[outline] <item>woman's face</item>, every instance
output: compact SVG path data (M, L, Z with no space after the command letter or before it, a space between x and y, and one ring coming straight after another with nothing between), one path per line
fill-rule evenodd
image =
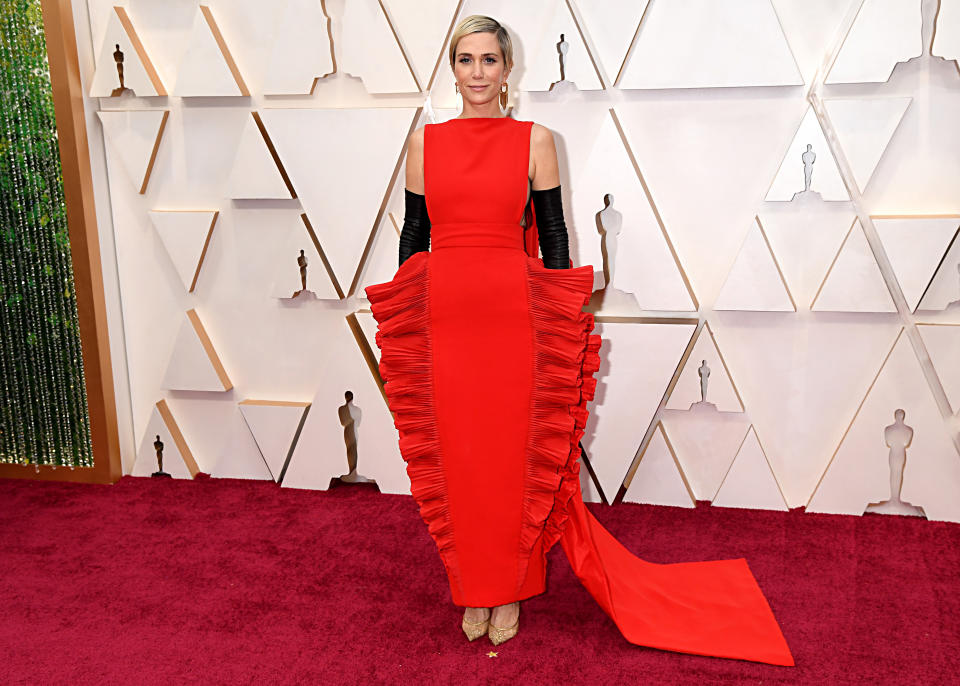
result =
M499 97L501 85L510 73L504 62L499 44L493 32L478 32L468 34L459 40L454 59L454 75L463 99L477 106L484 104Z

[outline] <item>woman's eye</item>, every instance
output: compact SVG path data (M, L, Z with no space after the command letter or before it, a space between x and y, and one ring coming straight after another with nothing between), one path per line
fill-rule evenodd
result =
M489 58L486 58L489 63L495 63L496 61L496 59L491 57L487 57Z

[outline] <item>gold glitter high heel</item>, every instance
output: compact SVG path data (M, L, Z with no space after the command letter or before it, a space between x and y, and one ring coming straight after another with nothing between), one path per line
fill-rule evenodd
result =
M482 636L486 633L489 625L490 617L493 613L488 610L489 613L486 619L480 622L471 622L464 617L461 624L462 629L470 641L473 641Z
M508 640L516 635L518 631L519 616L517 620L512 626L504 628L497 627L491 623L489 625L489 636L490 640L493 645L499 645Z
M499 645L513 637L517 634L519 621L519 606L518 608L518 616L514 624L508 627L496 627L492 621L492 609L491 612L491 620L489 624L489 637L491 642L495 645Z

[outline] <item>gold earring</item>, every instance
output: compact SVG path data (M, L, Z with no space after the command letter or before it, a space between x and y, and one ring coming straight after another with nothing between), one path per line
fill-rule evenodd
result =
M500 91L499 100L501 109L506 109L507 105L508 95L508 83L504 82Z
M455 90L456 94L458 94L460 93L459 88L458 82L457 84L455 81Z

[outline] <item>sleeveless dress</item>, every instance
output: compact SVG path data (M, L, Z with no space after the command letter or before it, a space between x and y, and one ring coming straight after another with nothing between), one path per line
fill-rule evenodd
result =
M425 198L431 223L431 250L413 254L399 268L391 281L365 288L378 328L375 342L381 350L380 371L415 501L439 552L456 606L491 607L527 598L545 591L546 554L559 540L576 575L630 643L662 649L788 665L794 661L771 611L744 559L664 565L646 562L626 550L584 507L579 484L579 444L595 389L601 339L593 333L593 315L582 311L592 295L593 268L546 269L539 257L535 219L528 202L531 121L483 116L424 125Z

